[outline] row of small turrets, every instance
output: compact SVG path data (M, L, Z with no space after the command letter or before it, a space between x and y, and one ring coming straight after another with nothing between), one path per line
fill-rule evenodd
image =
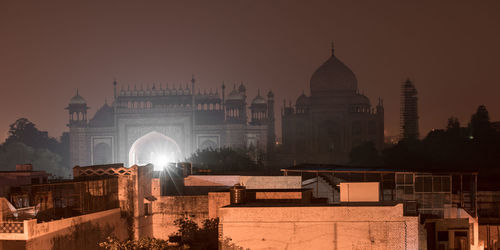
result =
M194 95L196 105L202 106L204 101L213 103L214 98L219 100L215 103L220 103L221 107L220 111L224 113L224 120L228 123L232 123L247 124L247 118L246 87L242 82L237 89L235 84L232 91L228 95L226 100L225 95L225 85L223 82L222 87L222 101L219 96L218 91ZM125 100L140 98L141 100L153 96L157 97L162 96L168 97L174 95L191 95L191 91L188 87L176 89L163 88L162 86L158 89L154 86L150 88L136 90L122 89L118 94L116 89L117 85L116 81L113 81L115 101L125 98ZM250 105L251 116L250 124L255 125L261 125L274 123L274 94L270 90L267 95L267 101L260 93L259 89L257 95L252 101ZM87 123L87 111L89 108L83 98L77 90L76 96L72 97L67 108L69 115L69 122L68 126L77 127L85 127ZM148 105L120 105L116 103L114 104L121 108L125 107L132 108L156 108L154 100ZM178 105L191 104L189 103L178 103ZM199 112L203 112L203 109L197 110Z
M246 87L241 83L237 89L235 84L232 91L228 95L226 100L225 95L225 89L226 87L223 83L222 88L222 97L225 108L225 113L226 121L230 123L246 123L247 119L246 108L247 110L246 95ZM252 101L250 105L251 115L251 125L260 125L267 124L274 121L274 95L272 91L269 91L267 95L267 100L261 96L259 89L258 94Z

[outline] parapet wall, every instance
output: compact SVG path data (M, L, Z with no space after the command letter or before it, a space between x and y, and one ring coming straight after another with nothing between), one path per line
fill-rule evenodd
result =
M168 240L168 236L178 231L178 227L173 223L180 218L189 218L196 222L200 225L206 219L208 219L208 195L202 195L198 196L161 196L153 203L152 212L153 233L152 237Z
M219 209L220 219L219 230L222 234L223 239L228 240L240 247L254 249L386 249L418 249L418 217L403 217L403 206L399 204L395 206L351 207L330 206L258 207L230 206Z
M301 176L249 176L227 175L192 175L184 178L184 186L224 186L229 187L238 184L244 185L248 189L298 189L302 188Z
M80 216L40 223L35 219L22 221L23 229L23 233L18 233L2 234L1 238L5 240L12 240L25 241L25 249L98 249L98 243L103 241L109 236L114 236L122 240L127 239L127 229L125 221L120 217L120 209L117 208L100 212L88 214Z

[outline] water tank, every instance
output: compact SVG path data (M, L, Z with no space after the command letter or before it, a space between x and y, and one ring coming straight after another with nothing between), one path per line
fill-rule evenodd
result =
M243 204L245 203L246 189L245 187L240 185L241 184L235 184L234 186L230 188L230 204L232 205Z

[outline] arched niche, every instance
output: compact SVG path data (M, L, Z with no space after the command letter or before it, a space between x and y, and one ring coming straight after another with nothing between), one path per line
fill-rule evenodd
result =
M106 143L102 142L94 146L93 151L93 164L96 165L108 164L112 163L112 151L111 146Z
M182 152L178 144L174 139L155 131L153 131L137 139L132 145L129 151L129 165L137 164L138 165L153 164L156 170L162 169L164 167L169 163L174 162L179 162L182 158Z

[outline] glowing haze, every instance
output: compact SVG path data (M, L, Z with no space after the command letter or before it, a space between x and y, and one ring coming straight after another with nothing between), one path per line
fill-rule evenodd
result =
M26 117L55 137L65 131L68 116L64 108L78 87L91 109L89 117L107 100L112 101L112 82L114 77L123 85L162 83L176 84L189 82L192 73L198 78L197 86L203 88L218 88L223 80L228 86L241 81L247 84L249 98L253 98L258 88L266 91L270 88L274 91L277 102L277 121L283 98L294 101L304 90L308 95L310 75L329 57L331 40L335 42L337 56L354 71L358 79L360 89L376 104L377 97L385 98L386 128L389 134L397 134L399 123L399 91L401 82L407 77L413 79L419 92L420 133L425 135L430 129L444 127L449 116L455 115L465 124L478 105L485 104L489 110L492 120L500 120L500 104L497 97L500 90L499 78L500 38L500 1L494 1L323 1L79 1L29 1L5 0L0 2L0 107L2 116L0 120L0 139L4 139L9 124L19 117Z

